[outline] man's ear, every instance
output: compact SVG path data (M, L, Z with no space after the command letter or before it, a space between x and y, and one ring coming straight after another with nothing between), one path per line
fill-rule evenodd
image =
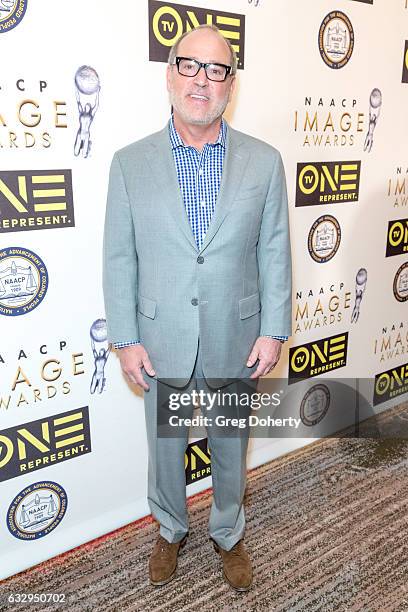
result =
M236 81L236 77L234 74L231 78L230 90L229 93L228 102L230 101L233 95L235 89Z
M167 90L170 91L170 86L171 72L172 68L168 63L167 65L166 76Z

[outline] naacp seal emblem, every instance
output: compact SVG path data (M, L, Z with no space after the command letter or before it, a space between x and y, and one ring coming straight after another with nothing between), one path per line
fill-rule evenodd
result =
M300 410L300 416L303 423L307 426L313 426L319 423L323 419L327 412L330 404L330 392L327 386L323 384L316 384L306 392L301 403Z
M405 262L400 266L395 275L393 283L393 290L395 299L400 302L404 302L408 300L408 262Z
M48 287L48 274L44 263L38 255L31 251L25 248L15 247L10 247L0 250L0 314L11 316L21 315L26 314L38 306L44 298Z
M0 34L8 31L19 25L25 14L28 0L0 0Z
M354 46L354 31L350 20L343 12L335 10L329 13L324 19L320 27L318 39L320 53L323 60L331 69L338 69L343 67L350 61Z
M33 484L27 487L22 491L16 495L9 507L7 514L7 526L12 535L17 538L23 540L34 540L45 536L55 529L64 517L67 506L67 495L62 486L57 483L50 481L42 481Z
M339 223L336 218L331 215L322 215L313 224L309 232L308 241L308 249L311 256L317 263L325 263L334 257L339 247L341 239L341 229Z

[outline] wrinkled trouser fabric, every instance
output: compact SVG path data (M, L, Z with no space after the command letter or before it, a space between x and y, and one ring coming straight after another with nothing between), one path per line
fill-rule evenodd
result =
M177 428L178 437L174 438L157 437L157 380L144 372L144 376L150 387L149 391L144 393L145 415L148 446L148 503L152 514L160 525L160 534L168 541L172 543L180 541L189 529L189 524L186 499L185 454L188 443L189 427ZM207 431L209 448L211 455L211 469L213 489L213 498L209 520L209 534L224 550L229 550L244 536L245 526L245 515L243 501L246 483L246 459L249 436L249 428L238 436L223 437L215 436L213 428L208 426ZM195 389L214 393L214 389L207 386L202 370L201 359L200 342L198 342L196 361L189 384L181 389L169 387L169 393L173 391L187 393ZM184 408L183 416L193 417L194 405ZM222 391L235 391L238 383L231 383Z

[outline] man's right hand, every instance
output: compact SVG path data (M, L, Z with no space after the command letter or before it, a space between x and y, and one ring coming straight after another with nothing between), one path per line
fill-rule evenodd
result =
M146 371L150 376L154 376L156 374L150 361L147 351L142 344L139 344L117 349L123 373L127 376L130 381L138 385L146 391L150 388L144 379L142 373L142 367L144 367Z

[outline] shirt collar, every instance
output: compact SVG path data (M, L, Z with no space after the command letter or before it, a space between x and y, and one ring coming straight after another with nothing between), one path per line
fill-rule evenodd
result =
M174 118L172 112L169 124L169 131L171 144L173 149L180 147L187 147L182 140L174 125ZM208 143L209 146L214 147L218 145L222 146L225 150L226 144L226 138L227 124L222 117L221 124L219 134L217 139L215 143Z

